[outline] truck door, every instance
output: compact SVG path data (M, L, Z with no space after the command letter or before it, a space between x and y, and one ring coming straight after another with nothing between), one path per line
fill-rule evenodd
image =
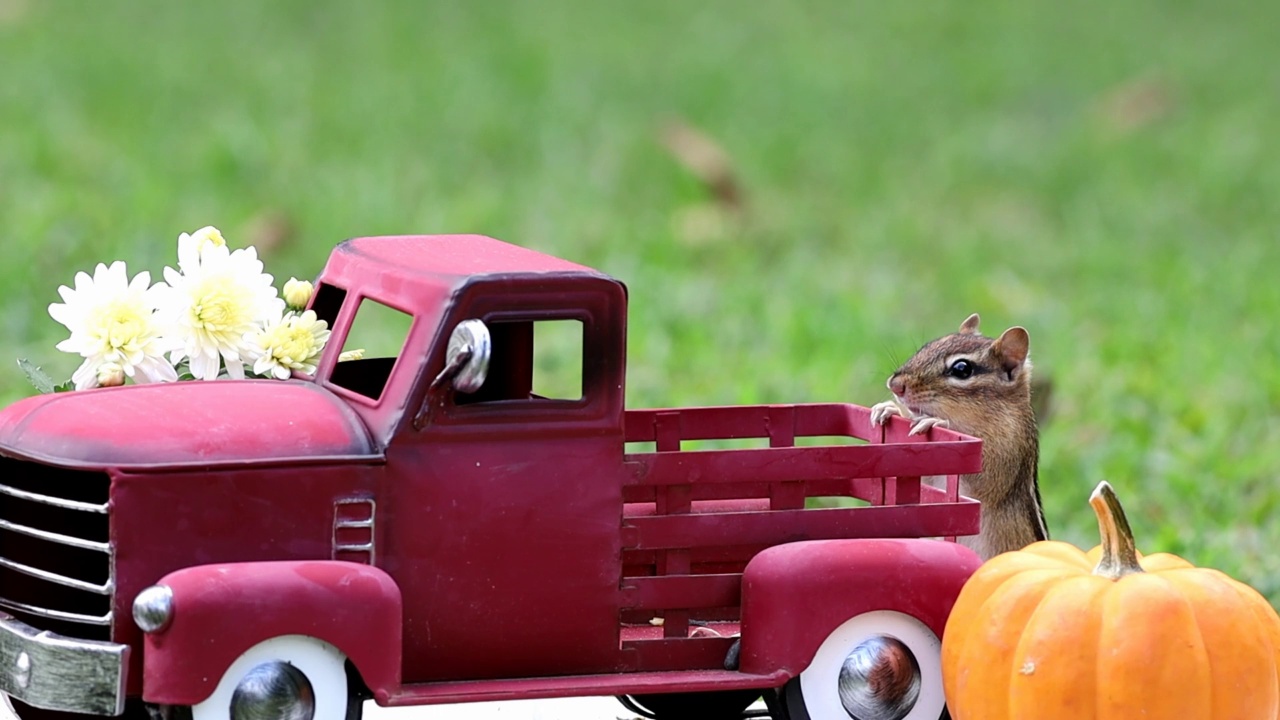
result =
M615 281L579 279L563 286L544 281L528 289L474 287L440 331L425 374L428 381L445 366L445 339L461 319L483 320L491 338L491 360L483 385L470 394L437 387L417 429L408 426L387 451L396 528L388 563L405 596L405 682L474 678L522 677L613 671L619 662L618 611L622 456L622 393L625 293Z

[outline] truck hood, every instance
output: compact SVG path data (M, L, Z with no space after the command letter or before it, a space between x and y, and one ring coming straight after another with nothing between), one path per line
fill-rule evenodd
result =
M0 454L36 459L64 465L106 467L220 463L331 456L373 455L372 443L360 419L341 399L313 383L294 380L222 380L213 382L192 381L100 389L41 395L23 399L0 411Z

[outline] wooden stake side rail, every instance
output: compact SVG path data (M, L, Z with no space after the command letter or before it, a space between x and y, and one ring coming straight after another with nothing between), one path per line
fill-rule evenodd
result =
M627 452L625 459L629 472L624 481L622 616L633 621L662 618L661 639L633 639L623 645L646 670L664 669L677 659L710 669L716 667L718 644L691 639L691 618L734 616L741 601L741 573L751 558L762 548L805 539L954 537L978 532L979 504L958 496L959 475L981 470L981 441L938 427L921 436L908 436L909 424L899 417L883 427L872 427L868 408L845 404L818 404L687 408L626 411L625 440L629 443L653 443L653 452ZM768 447L687 450L681 444L689 441L758 439ZM869 504L865 507L806 508L809 497L853 498ZM946 475L946 488L931 487L920 478ZM829 443L796 446L797 438L837 439Z
M628 443L654 442L656 451L627 453L625 458L631 474L624 482L627 502L657 500L647 492L631 490L637 486L698 486L696 499L743 497L739 494L713 494L705 486L726 483L771 483L803 481L829 484L809 487L809 496L846 495L871 501L876 488L856 479L970 474L981 470L981 441L938 427L921 436L908 436L909 423L897 417L883 427L872 427L868 409L846 404L811 405L717 407L626 411L625 438ZM753 438L768 440L770 447L727 449L681 450L682 441L737 440ZM836 444L795 447L795 439L837 437L868 442L860 445ZM769 486L770 498L777 494L780 488Z

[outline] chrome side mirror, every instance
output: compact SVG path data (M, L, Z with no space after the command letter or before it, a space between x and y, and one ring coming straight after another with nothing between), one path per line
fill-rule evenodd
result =
M451 382L453 389L458 392L471 393L480 389L484 384L489 366L492 352L490 332L482 320L468 319L459 323L452 332L446 351L446 367L436 379L433 385Z
M459 323L452 332L446 350L445 367L433 380L422 406L413 419L413 427L421 431L430 421L433 398L441 387L449 384L455 391L469 393L479 390L484 385L492 353L491 336L487 327L480 319L467 319Z

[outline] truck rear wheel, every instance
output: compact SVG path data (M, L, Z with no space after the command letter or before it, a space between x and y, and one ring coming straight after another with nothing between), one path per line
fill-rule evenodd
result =
M946 713L941 674L940 643L936 635L916 618L894 611L874 611L853 617L834 630L820 646L808 668L784 686L779 704L789 720L826 720L830 718L851 718L855 720L937 720Z
M190 720L360 720L363 707L357 681L349 676L345 656L333 645L311 637L290 635L269 639L249 649L228 668L210 697L190 709Z

